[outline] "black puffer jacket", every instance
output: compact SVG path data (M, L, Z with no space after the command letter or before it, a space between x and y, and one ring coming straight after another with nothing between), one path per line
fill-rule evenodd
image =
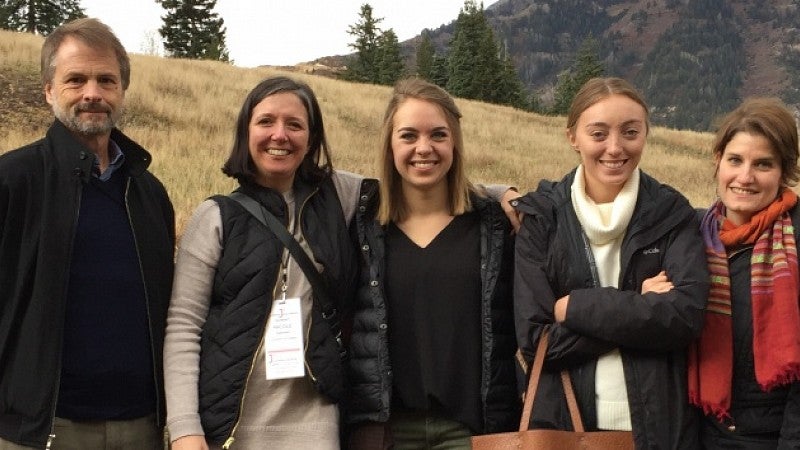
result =
M729 449L736 448L759 449L800 449L800 383L794 383L765 392L761 390L755 376L753 348L753 330L751 296L751 266L752 246L728 256L731 286L732 318L734 354L731 407L730 411L734 428L730 429L728 424L722 424L712 417L705 416L702 431L703 446L707 449ZM800 207L796 206L791 211L793 224L800 224ZM800 243L800 229L795 226L795 240Z
M218 196L213 199L219 204L222 217L223 233L223 246L214 281L211 303L201 338L199 393L201 421L208 440L221 444L229 437L238 417L245 387L257 349L262 338L275 293L283 247L277 237L231 197ZM298 222L316 261L324 267L321 273L329 295L340 311L346 308L354 292L357 262L335 187L329 177L317 185L298 179L294 183ZM345 387L344 368L329 323L322 318L319 306L315 300L305 356L310 377L319 391L335 402L343 400ZM275 191L254 186L242 186L240 191L255 199L282 222L288 223L287 207L281 195Z
M386 296L382 283L384 279L384 230L375 219L378 202L377 181L363 180L360 203L353 225L360 249L361 271L358 293L354 307L349 367L348 373L351 390L348 397L345 420L351 424L369 421L386 422L391 414L392 378L389 353ZM481 393L484 422L484 433L512 430L518 427L520 410L519 398L517 394L514 355L516 349L512 307L512 286L513 242L508 221L497 203L473 195L472 201L481 218L482 328L482 382Z
M697 449L698 415L688 404L685 347L700 332L708 290L708 273L695 212L679 193L642 173L636 206L621 246L619 288L595 288L583 241L581 228L571 202L570 190L575 174L574 170L558 183L542 182L536 192L524 196L518 207L525 215L516 245L515 314L519 344L527 360L531 361L543 326L551 326L550 343L531 422L535 428L572 429L558 374L561 369L569 368L587 431L596 429L595 374L597 358L615 347L621 351L636 449ZM654 276L664 269L675 288L664 294L640 294L643 280ZM565 323L553 324L553 307L556 299L568 294L570 299Z

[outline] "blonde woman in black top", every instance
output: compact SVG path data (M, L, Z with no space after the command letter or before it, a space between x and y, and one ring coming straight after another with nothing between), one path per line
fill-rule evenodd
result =
M352 388L345 417L351 425L350 448L379 448L394 445L394 449L469 448L471 435L510 430L519 423L519 411L513 355L515 351L511 290L513 267L513 241L510 224L496 201L486 199L465 177L464 145L459 120L461 115L452 98L443 89L422 80L410 79L397 84L385 115L383 131L381 186L369 179L362 186L361 206L356 216L361 262L361 276L354 316L349 380Z

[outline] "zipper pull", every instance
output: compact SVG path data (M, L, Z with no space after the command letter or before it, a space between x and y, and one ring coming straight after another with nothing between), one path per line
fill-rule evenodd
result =
M281 296L281 300L284 301L286 300L286 293L288 289L287 282L288 284L288 267L284 265L282 272L282 277Z
M45 449L48 450L50 450L54 439L55 438L55 434L49 434L48 437Z
M222 447L222 449L226 450L230 449L230 448L234 441L235 440L233 436L230 436L225 442Z

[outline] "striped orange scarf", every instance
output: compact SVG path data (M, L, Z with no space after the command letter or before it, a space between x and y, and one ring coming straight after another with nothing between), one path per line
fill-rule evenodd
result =
M755 243L751 259L751 294L753 329L753 349L756 379L762 389L766 391L800 379L800 308L798 304L798 288L800 284L794 228L788 212L797 202L797 194L787 189L774 202L751 218L750 222L737 227L725 219L723 205L718 200L705 214L701 226L711 278L711 288L705 318L705 325L700 337L689 349L689 401L721 421L730 419L731 381L733 370L733 338L732 334L730 280L726 248Z

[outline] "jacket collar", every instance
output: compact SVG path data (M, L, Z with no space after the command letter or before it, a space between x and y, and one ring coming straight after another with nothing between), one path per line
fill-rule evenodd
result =
M61 166L71 169L73 174L79 177L82 181L86 182L90 179L94 155L90 150L77 139L63 123L56 119L48 130L46 139L50 141L54 156ZM144 173L152 160L151 154L116 128L113 128L110 137L118 146L125 156L125 169L130 176L138 176Z
M482 215L485 214L490 207L492 200L490 200L484 195L480 195L474 191L470 191L469 194L473 209L477 211Z
M287 214L287 206L282 194L274 189L262 186L252 181L240 181L240 186L235 190L245 194L255 199L286 225L289 221ZM316 183L310 182L299 176L295 176L292 188L296 207L295 212L295 220L298 216L300 207L318 189L322 182Z
M642 171L638 198L635 212L643 229L653 229L656 233L670 229L687 220L696 213L684 196L670 186L662 184Z
M668 229L685 220L685 214L676 214L677 211L693 211L685 198L670 186L662 184L641 170L638 197L634 211L634 215L638 224L645 229L651 228ZM558 182L543 180L539 185L536 192L548 198L557 208L562 207L564 203L571 203L570 191L577 169L574 169ZM687 208L681 207L682 202ZM527 198L522 201L528 203Z

